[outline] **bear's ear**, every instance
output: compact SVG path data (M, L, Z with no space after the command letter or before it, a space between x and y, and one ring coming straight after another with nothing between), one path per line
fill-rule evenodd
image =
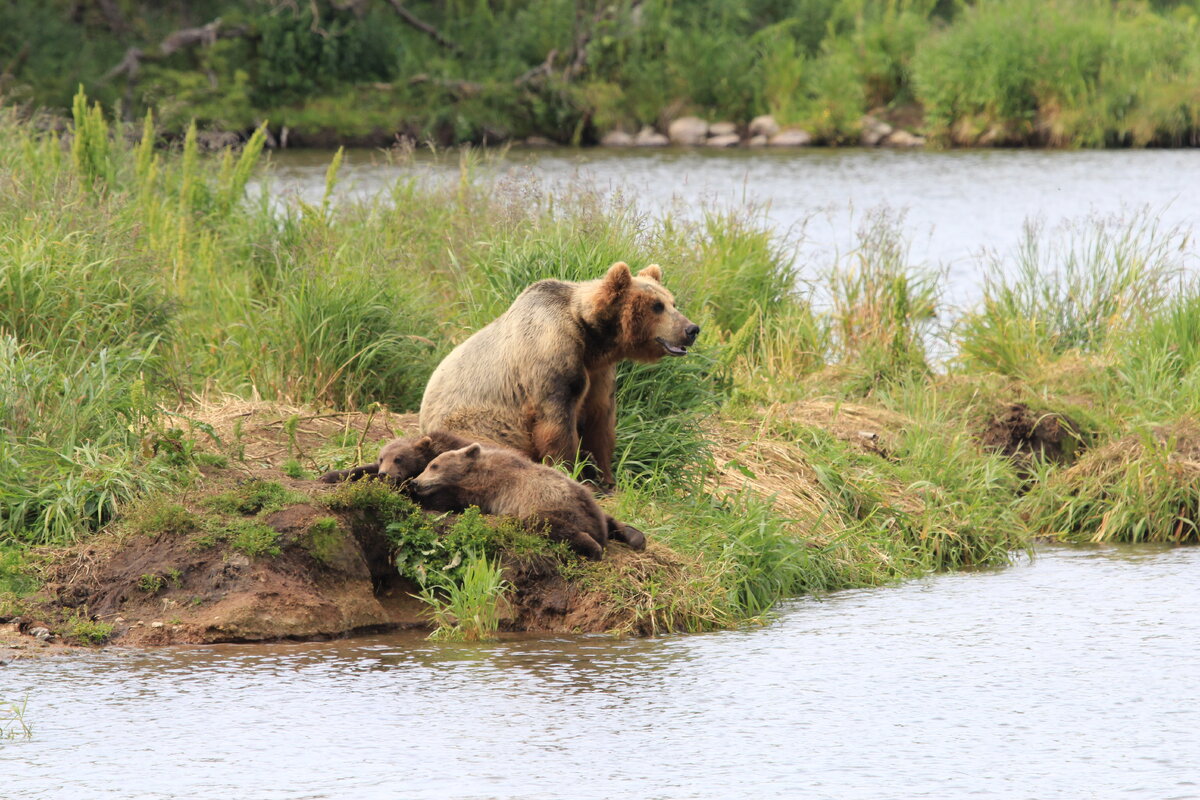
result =
M656 264L652 264L641 270L637 273L637 277L640 278L649 279L661 283L662 279L662 270L660 266Z
M628 266L625 262L616 262L609 269L604 280L604 286L611 291L613 295L618 295L626 289L632 282L632 275Z
M464 456L470 459L474 459L478 457L482 449L480 443L476 442L468 446L462 450Z
M423 436L414 443L414 448L421 452L428 452L432 450L432 439L428 436Z

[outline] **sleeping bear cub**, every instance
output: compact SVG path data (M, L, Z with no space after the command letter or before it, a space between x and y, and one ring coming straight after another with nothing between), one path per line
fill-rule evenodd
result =
M419 499L426 495L450 496L462 506L477 505L484 513L516 517L530 527L544 526L551 541L566 541L575 551L589 559L600 560L609 537L609 517L600 509L589 490L556 469L534 463L521 454L500 448L485 448L476 443L464 448L447 452L434 458L412 484L413 493Z
M376 462L347 469L330 471L319 479L326 484L375 478L386 480L392 484L409 491L425 510L439 512L460 512L476 502L463 500L463 492L453 486L427 490L420 494L413 490L415 478L422 473L435 458L450 451L463 449L472 444L479 448L481 444L450 432L436 431L424 436L405 437L390 441L383 446ZM645 535L635 527L621 522L601 511L608 537L623 542L635 550L645 550ZM534 467L523 454L484 442L483 446L514 458ZM556 482L565 475L550 468L550 482ZM584 493L591 497L585 488Z

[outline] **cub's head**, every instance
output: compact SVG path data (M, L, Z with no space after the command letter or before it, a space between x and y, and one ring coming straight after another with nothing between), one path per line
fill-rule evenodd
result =
M396 439L386 444L380 452L378 464L380 476L385 475L397 483L403 482L420 474L437 454L429 436L423 436L418 438Z
M678 356L686 355L688 347L694 343L700 328L676 309L673 295L662 285L662 269L657 265L650 265L633 276L627 264L619 262L612 266L601 281L593 299L593 312L598 319L610 321L616 340L613 344L614 350L622 357L648 362L656 361L665 355Z
M414 490L419 496L440 488L459 485L477 466L482 448L479 443L474 443L460 449L448 451L432 459L421 473L412 481Z

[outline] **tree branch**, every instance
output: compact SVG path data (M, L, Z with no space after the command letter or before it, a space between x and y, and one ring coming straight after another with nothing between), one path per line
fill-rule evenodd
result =
M252 31L248 26L238 25L228 26L218 18L203 26L181 29L170 34L162 40L157 49L148 51L135 47L128 48L121 61L101 78L103 82L124 75L131 81L135 80L140 70L142 62L162 60L182 50L195 48L201 46L210 46L220 39L249 37Z
M403 21L417 30L429 36L441 46L457 53L461 49L458 45L446 39L437 29L413 15L399 0L387 0Z

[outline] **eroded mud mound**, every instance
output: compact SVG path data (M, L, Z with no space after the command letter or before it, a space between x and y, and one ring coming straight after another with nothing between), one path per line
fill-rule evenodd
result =
M99 621L113 626L112 639L127 644L201 643L323 638L361 631L421 625L420 607L397 582L380 579L396 574L388 561L373 556L373 547L350 533L343 520L309 504L298 504L265 516L262 522L278 536L259 553L253 553L253 545L207 541L205 532L172 530L152 534L103 537L61 558L43 591L48 606L82 610ZM317 523L330 519L339 520L336 529L328 531ZM314 541L314 529L324 531L318 546Z
M1077 424L1067 416L1056 412L1036 412L1024 403L1009 403L990 417L980 438L983 447L1011 458L1024 476L1029 476L1036 462L1048 462L1060 465L1072 464L1084 447L1084 442Z
M275 482L294 495L275 511L250 508L217 514L211 494L181 503L164 504L147 517L158 529L139 533L137 520L121 531L98 536L84 545L59 553L48 569L43 589L16 621L24 634L44 627L54 633L53 639L81 641L67 630L72 621L85 620L105 627L105 640L121 644L144 645L322 639L360 633L429 626L424 604L414 597L419 587L399 574L395 561L396 551L379 519L361 509L330 510L322 498L337 489L308 481ZM629 608L611 603L611 596L564 577L573 564L543 553L518 556L501 553L501 564L512 587L501 606L502 630L538 632L599 632L618 628L640 633ZM643 562L655 569L671 552L657 546L638 554L614 543L604 558L616 571ZM439 515L429 515L439 526L451 523Z

